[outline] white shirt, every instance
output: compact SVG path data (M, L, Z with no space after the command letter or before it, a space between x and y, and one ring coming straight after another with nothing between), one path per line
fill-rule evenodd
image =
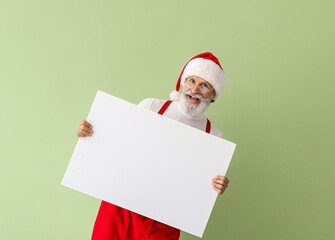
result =
M173 101L169 106L163 115L198 129L204 131L206 130L207 120L206 116L203 114L197 118L191 117L182 112L177 101ZM144 108L158 113L161 108L167 100L152 98L146 98L138 104L139 106ZM221 131L219 130L211 124L211 127L210 134L223 138Z

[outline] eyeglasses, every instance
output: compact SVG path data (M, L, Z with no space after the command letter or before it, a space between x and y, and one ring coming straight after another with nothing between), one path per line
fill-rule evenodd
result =
M192 78L187 78L185 84L188 89L193 89L195 85L198 85L198 88L201 93L202 94L204 95L205 94L213 89L214 88L207 83L200 83L194 79Z

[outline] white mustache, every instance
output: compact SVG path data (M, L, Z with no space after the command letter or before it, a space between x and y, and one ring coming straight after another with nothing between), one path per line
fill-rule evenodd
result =
M207 102L211 100L205 99L202 95L198 94L195 94L191 92L191 90L184 92L184 94L189 95L192 97L197 98L201 100Z
M207 108L210 103L210 99L204 99L203 96L202 96L198 94L194 94L190 91L185 92L181 91L180 102L179 100L179 105L184 113L192 118L201 116ZM197 103L192 103L187 100L188 96L191 96L199 99L200 101L200 103L196 104Z

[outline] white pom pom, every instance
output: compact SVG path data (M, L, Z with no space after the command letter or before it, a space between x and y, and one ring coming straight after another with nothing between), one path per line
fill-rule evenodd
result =
M170 99L173 101L179 101L180 97L180 92L175 90L173 90L170 94Z

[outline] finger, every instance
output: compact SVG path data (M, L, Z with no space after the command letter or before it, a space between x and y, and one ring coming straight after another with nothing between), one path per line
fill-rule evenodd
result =
M90 133L91 131L91 133L94 131L86 126L83 126L83 125L78 129L86 131Z
M224 180L220 179L214 179L213 182L221 184L224 184L226 182Z
M90 128L92 128L92 125L88 122L86 120L82 120L80 124L84 125Z
M83 129L92 130L92 127L86 126L88 125L81 124L80 123L79 128Z
M215 178L214 181L219 183L222 184L228 184L229 182L229 180L225 179L219 179Z
M80 137L86 137L88 135L80 134L82 133L77 133L77 136Z
M228 182L229 184L229 181L227 177L225 176L217 175L215 178L221 179Z
M229 183L228 179L225 178L225 179L220 180L222 181L222 183L227 184Z
M226 184L222 184L214 183L212 185L218 188L222 189L226 189L228 186L228 184L224 183Z
M223 189L225 188L224 185L219 184L215 183L212 185L216 187L216 188Z
M216 183L224 185L228 185L228 182L227 182L223 180L213 180L214 183Z
M93 132L93 130L85 126L81 126L77 129L80 131Z
M86 129L80 129L78 132L81 134L88 136L91 136L93 134L89 131L84 130Z
M219 187L213 186L214 188L219 190L224 191L228 188L226 187Z
M221 194L225 191L220 189L219 189L215 187L212 188L220 194Z

